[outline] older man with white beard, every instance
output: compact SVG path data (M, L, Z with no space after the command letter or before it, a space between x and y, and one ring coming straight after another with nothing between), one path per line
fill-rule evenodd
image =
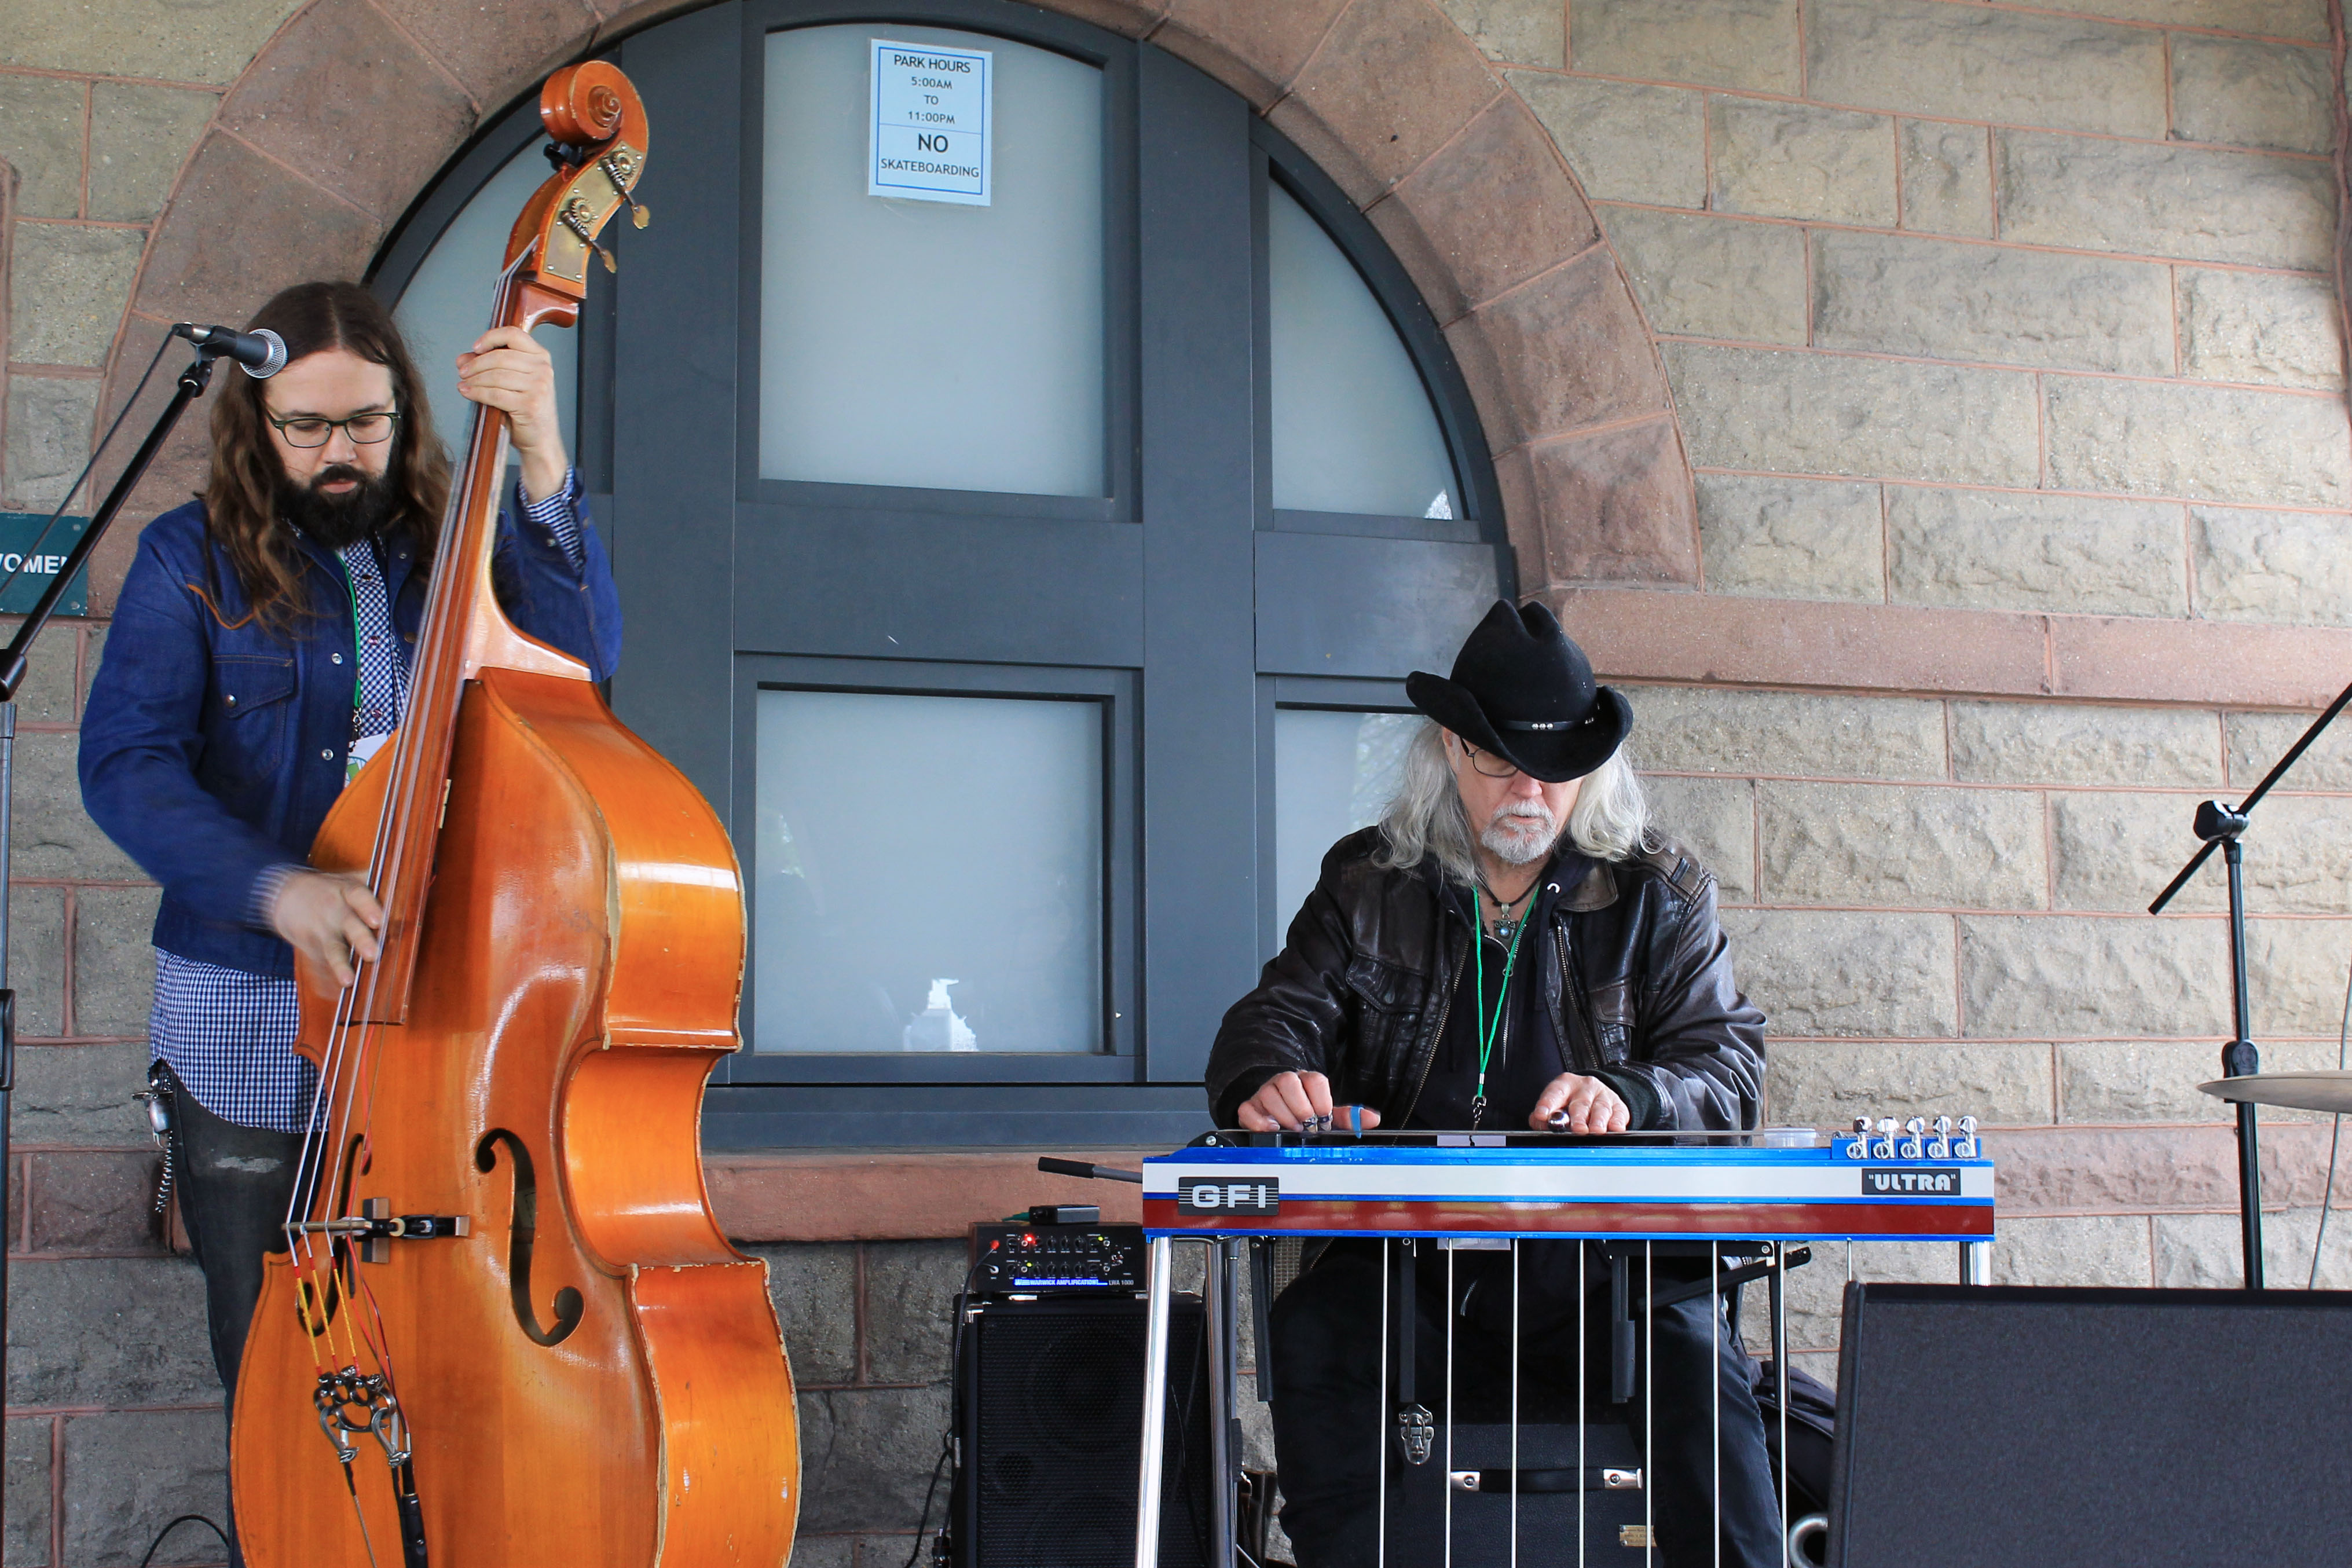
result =
M1343 1123L1447 1131L1739 1131L1758 1123L1764 1019L1735 985L1709 873L1652 830L1640 785L1621 751L1633 715L1543 606L1497 603L1463 646L1449 679L1416 671L1406 690L1429 722L1409 746L1401 790L1379 825L1337 843L1257 988L1229 1010L1211 1054L1206 1086L1219 1125L1264 1131ZM1780 1562L1776 1496L1747 1356L1721 1329L1715 1301L1697 1298L1645 1314L1651 1414L1597 1398L1574 1410L1579 1298L1607 1281L1586 1272L1575 1243L1528 1243L1520 1250L1517 1315L1526 1374L1570 1418L1650 1422L1659 1544L1669 1565ZM1381 1258L1378 1242L1332 1242L1273 1306L1273 1405L1285 1522L1303 1568L1370 1565L1378 1554L1376 1451L1400 1463L1381 1402ZM1418 1388L1453 1390L1461 1420L1508 1407L1512 1284L1509 1254L1472 1253L1419 1275ZM1588 1364L1610 1365L1606 1299L1588 1305ZM1575 1542L1521 1545L1528 1563L1577 1560ZM1456 1349L1450 1384L1443 1357L1451 1319ZM1661 1260L1658 1289L1690 1275Z

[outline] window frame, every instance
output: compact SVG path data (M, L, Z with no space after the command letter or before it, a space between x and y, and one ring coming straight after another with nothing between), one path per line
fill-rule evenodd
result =
M740 503L811 510L872 510L958 515L972 521L992 519L1117 523L1136 522L1139 447L1137 372L1138 276L1135 265L1137 65L1133 42L1040 8L999 5L989 0L921 0L883 7L841 0L742 0L740 176L743 207L740 226L737 492ZM1104 496L1063 496L766 479L761 475L760 427L763 370L761 352L766 39L773 32L837 25L929 26L979 33L1068 56L1102 71Z
M1449 342L1414 282L1375 226L1307 154L1263 117L1251 121L1255 337L1260 347L1254 368L1258 412L1256 447L1258 528L1262 531L1491 544L1508 547L1500 489L1475 405ZM1430 401L1454 473L1457 506L1454 520L1283 510L1272 506L1271 331L1268 186L1277 183L1319 224L1354 268L1398 335ZM1507 574L1503 591L1514 594L1516 584Z
M624 713L704 787L743 846L756 843L756 692L764 684L889 694L1033 696L1104 703L1104 1051L1081 1053L736 1053L719 1063L703 1111L707 1148L991 1143L1113 1147L1179 1143L1206 1124L1197 1074L1218 1016L1281 934L1273 913L1274 714L1278 706L1402 712L1402 669L1440 658L1392 604L1298 602L1299 621L1320 616L1310 661L1281 620L1334 563L1346 582L1455 591L1470 581L1517 592L1493 463L1469 390L1439 324L1379 231L1297 148L1233 92L1177 57L1073 19L997 0L860 5L845 0L725 0L656 21L599 53L631 70L655 105L660 182L653 230L607 229L626 275L591 291L581 320L578 463L633 616L647 615L614 694ZM1052 49L1104 69L1105 497L1048 497L760 479L758 444L765 37L779 27L838 25L944 26ZM1430 398L1457 481L1454 520L1272 510L1265 187L1277 179L1342 249L1399 333ZM881 619L934 614L887 580L894 549L946 541L1074 600L1127 583L1126 596L1089 621L1048 600L992 605L985 588L944 610L955 634L899 652ZM386 240L369 276L389 304L457 212L514 153L543 139L532 95L489 121L427 188ZM842 604L873 624L846 637L816 598L761 587L786 568L825 598L841 598L842 571L886 574ZM1170 656L1171 638L1214 645L1214 700L1193 699L1192 655ZM1248 535L1203 534L1201 520L1246 516ZM1181 460L1142 466L1147 433ZM1244 600L1223 602L1245 565L1255 586ZM709 310L674 317L680 297L710 300ZM679 422L709 401L708 429ZM1203 855L1170 854L1208 831ZM1255 866L1255 896L1233 893ZM803 562L792 550L845 551Z
M1270 961L1280 950L1294 911L1277 906L1277 791L1276 729L1277 712L1284 710L1360 713L1411 714L1420 711L1409 701L1403 681L1365 678L1270 675L1260 677L1258 719L1261 817L1258 887L1260 947L1263 957Z
M759 1052L751 1036L757 973L749 942L753 900L746 893L747 951L740 1010L744 1048L728 1060L729 1085L949 1086L989 1084L1130 1084L1138 1080L1139 840L1137 818L1139 672L1121 668L886 660L821 656L741 654L737 660L734 697L736 734L734 816L728 826L740 861L744 846L755 846L758 798L757 700L761 689L783 689L867 695L1010 698L1094 703L1100 709L1102 816L1101 1048L1087 1052L854 1053ZM935 804L951 808L951 797L940 794ZM743 866L748 881L756 861Z

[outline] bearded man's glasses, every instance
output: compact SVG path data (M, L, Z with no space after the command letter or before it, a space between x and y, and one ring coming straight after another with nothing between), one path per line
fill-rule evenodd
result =
M336 429L342 429L355 445L377 445L392 437L401 416L397 412L373 412L359 414L339 421L315 416L302 416L282 419L265 412L265 417L292 447L308 449L325 446Z

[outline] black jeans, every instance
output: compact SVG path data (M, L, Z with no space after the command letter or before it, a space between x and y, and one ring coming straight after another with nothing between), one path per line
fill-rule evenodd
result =
M156 1063L154 1077L172 1094L173 1160L181 1215L194 1258L205 1276L211 1349L224 1389L224 1415L231 1415L241 1354L260 1289L264 1253L286 1249L282 1226L296 1180L301 1136L241 1126L225 1121L201 1106L166 1065ZM241 1568L231 1521L231 1563Z
M1640 1264L1632 1279L1638 1354L1648 1357L1630 1405L1610 1403L1610 1291L1599 1245L1590 1246L1580 1279L1575 1243L1526 1243L1521 1250L1521 1420L1577 1420L1577 1293L1585 1291L1585 1420L1623 1422L1640 1440L1644 1380L1656 1414L1650 1437L1659 1550L1668 1568L1711 1568L1715 1559L1716 1406L1720 1398L1721 1561L1727 1568L1775 1568L1781 1562L1778 1506L1764 1431L1743 1349L1712 1324L1713 1304L1703 1297L1643 1313ZM1381 1409L1382 1293L1381 1243L1338 1242L1276 1300L1271 1310L1273 1418L1286 1528L1303 1568L1370 1568L1377 1560L1379 1478L1370 1434L1390 1426L1394 1412ZM1454 1418L1466 1423L1508 1419L1511 1275L1508 1253L1454 1253ZM1416 1399L1444 1421L1446 1257L1424 1241L1416 1272ZM1708 1273L1703 1258L1657 1261L1658 1288ZM1576 1542L1556 1542L1557 1562L1577 1562ZM1396 1465L1397 1443L1382 1448Z

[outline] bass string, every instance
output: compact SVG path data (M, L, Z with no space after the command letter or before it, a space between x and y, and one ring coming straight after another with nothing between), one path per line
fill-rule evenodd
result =
M420 742L412 744L414 714L436 711L457 659L449 643L461 634L446 607L454 593L455 572L436 568L428 583L425 636L420 638L419 664L395 747L393 784L381 804L372 846L368 883L388 911L394 906L425 763ZM347 1146L360 1073L373 1057L373 1017L362 1017L354 1037L353 1019L364 991L365 1013L373 1016L381 988L382 964L371 963L339 995L289 1209L289 1232L309 1183L326 1174L331 1151ZM503 455L507 431L493 411L478 404L474 411L463 481L445 510L439 568L454 558L468 562L482 552L482 542L465 538L467 521L480 518L479 496L486 466L479 456L486 438ZM515 279L536 249L535 240L501 272L494 294L491 325L503 323L512 301ZM370 1090L359 1128L362 1140L372 1128L374 1073L370 1073ZM347 1057L352 1086L349 1093L341 1092ZM330 1217L342 1205L329 1193ZM303 1235L304 1257L315 1246Z

